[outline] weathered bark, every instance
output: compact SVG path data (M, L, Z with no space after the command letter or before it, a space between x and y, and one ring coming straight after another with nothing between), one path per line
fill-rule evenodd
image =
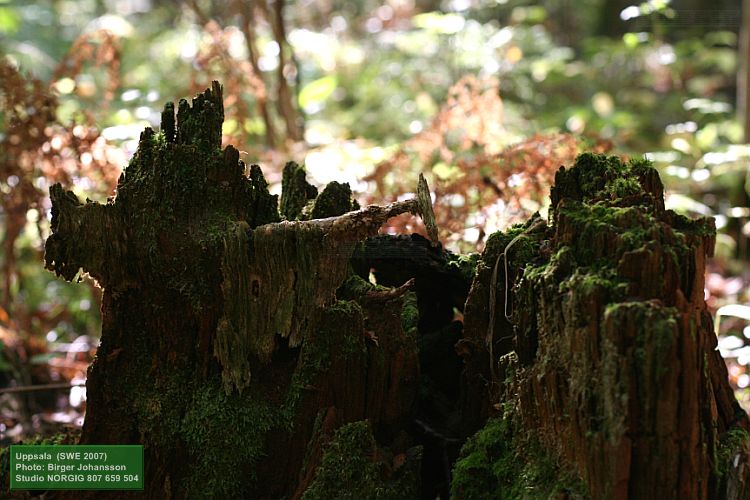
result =
M705 259L712 252L714 240L713 220L691 220L664 209L662 186L655 170L642 160L623 165L617 158L583 154L572 169L560 168L552 194L551 225L539 219L492 237L484 254L466 306L464 354L467 358L464 421L467 428L475 428L488 416L495 417L466 446L457 467L452 491L465 499L489 488L499 488L507 498L522 493L531 495L576 494L598 498L747 498L748 418L734 400L703 296ZM479 314L485 304L496 314Z
M104 288L102 340L88 379L88 408L81 443L144 443L147 497L282 497L314 483L314 470L324 457L306 450L317 420L334 427L365 420L382 448L404 459L369 481L418 489L419 454L404 431L413 416L419 373L415 332L402 326L403 294L385 294L349 273L349 258L357 242L373 234L390 217L409 211L428 215L432 207L424 205L426 184L419 184L420 198L342 214L352 208L349 198L337 211L331 203L336 197L321 198L319 208L333 217L315 220L280 220L276 197L269 195L259 167L253 166L247 179L237 151L230 146L220 151L220 134L223 115L221 87L217 84L194 100L192 106L181 100L175 122L171 105L166 106L160 134L147 129L142 135L137 153L119 181L116 198L107 204L81 203L58 185L52 187L52 234L46 245L46 267L72 281L82 268ZM298 204L286 196L287 215L295 215ZM306 202L312 190L298 192ZM367 439L353 448L369 447Z

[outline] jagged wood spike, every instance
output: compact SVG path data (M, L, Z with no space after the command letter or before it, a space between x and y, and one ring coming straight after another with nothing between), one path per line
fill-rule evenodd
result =
M427 230L429 237L433 244L439 243L438 234L438 230L432 205L429 187L423 174L420 173L417 188L417 196L419 212Z
M175 142L176 127L175 120L174 102L167 102L161 115L161 129L164 134L166 141L171 143Z

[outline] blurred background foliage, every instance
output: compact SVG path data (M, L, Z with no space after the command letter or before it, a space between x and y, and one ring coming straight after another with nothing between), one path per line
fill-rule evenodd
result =
M113 189L145 126L157 127L164 101L193 95L218 78L225 86L224 142L236 145L246 163L261 163L275 193L280 191L280 170L288 159L304 163L312 182L348 181L362 203L390 201L409 194L422 171L432 185L443 244L460 252L480 250L488 235L545 208L545 199L556 169L586 149L652 159L668 189L667 207L693 215L714 216L719 230L716 253L708 273L706 295L711 308L723 311L719 342L740 400L750 409L750 364L748 291L750 156L746 85L742 77L750 49L741 43L743 11L738 0L575 0L345 0L170 0L0 0L0 340L0 388L83 380L99 334L99 289L83 275L88 287L65 283L43 270L43 243L49 232L49 184L60 181L82 197L102 201L114 194ZM48 425L78 425L85 403L81 390L0 393L0 435L4 441ZM382 231L424 231L414 218L397 218Z

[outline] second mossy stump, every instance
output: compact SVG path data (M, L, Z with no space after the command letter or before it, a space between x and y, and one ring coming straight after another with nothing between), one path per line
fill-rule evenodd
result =
M618 158L584 153L572 168L561 168L556 176L549 224L539 219L490 237L466 306L464 350L467 362L465 391L464 422L475 427L489 417L488 425L468 442L454 472L453 493L460 498L474 498L479 492L498 488L500 498L514 498L513 492L533 497L561 494L583 495L593 498L714 498L739 489L747 496L748 418L735 401L703 296L705 264L713 249L715 231L712 219L691 220L664 208L663 188L656 171L644 159L624 163ZM742 435L740 442L728 437Z

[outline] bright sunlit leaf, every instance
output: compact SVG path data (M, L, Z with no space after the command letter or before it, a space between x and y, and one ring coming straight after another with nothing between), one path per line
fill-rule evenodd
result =
M227 119L223 122L222 129L222 134L227 135L231 135L238 130L238 124L237 120L233 119Z
M454 34L459 32L464 27L465 21L464 17L458 14L451 13L447 14L442 14L438 12L429 12L414 16L412 22L416 27L442 34Z
M454 166L450 166L443 162L439 162L433 166L432 172L441 180L445 181L457 178L462 176L462 172L458 167Z
M592 96L591 100L594 111L599 115L605 117L611 115L614 109L614 101L612 97L609 93L605 92L598 92Z
M712 216L713 212L711 208L706 205L695 200L685 195L677 193L670 193L665 200L665 207L670 210L673 210L680 213L694 213L706 216Z
M64 77L59 80L54 84L54 88L61 94L70 94L74 90L76 85L74 80L68 77Z
M721 307L717 310L715 320L715 332L718 334L720 330L720 326L721 318L725 316L730 316L750 321L750 307L739 304L730 304Z
M4 8L0 8L0 33L12 34L16 32L20 24L20 18L16 12L12 9L3 7Z
M549 14L543 6L520 6L514 8L511 14L511 21L514 23L519 23L538 24L544 22Z
M692 148L689 142L685 139L681 137L677 137L671 140L671 146L672 148L685 154L691 154Z
M516 63L522 59L523 55L523 51L518 46L514 46L509 48L506 52L506 60L511 63Z
M334 75L329 75L313 81L303 87L299 94L299 105L303 108L307 108L311 106L323 103L332 95L338 84L338 77Z

